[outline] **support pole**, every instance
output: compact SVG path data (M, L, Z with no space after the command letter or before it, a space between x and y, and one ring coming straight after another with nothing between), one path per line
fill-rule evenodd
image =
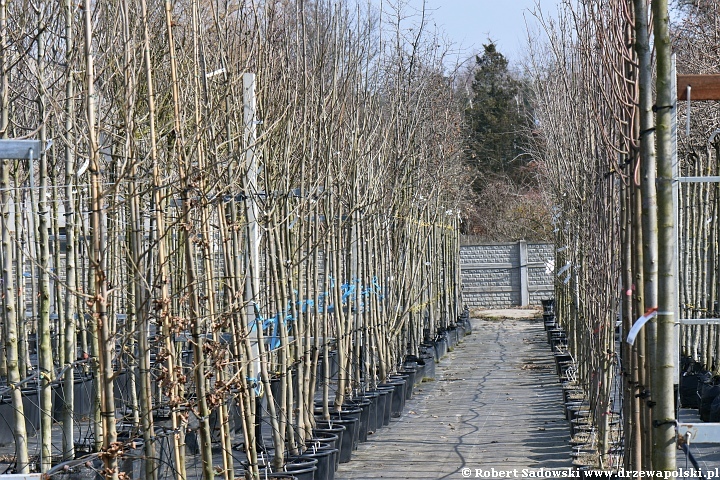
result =
M524 307L528 306L530 302L529 299L529 290L528 267L528 257L527 242L523 240L518 242L519 257L520 285L520 305Z
M675 262L675 226L672 178L672 153L673 149L672 126L672 112L677 107L673 102L673 77L669 28L668 0L653 0L652 4L654 24L654 42L657 55L656 100L657 171L658 217L658 304L656 350L656 363L652 371L652 398L655 403L652 409L653 428L652 467L654 471L672 472L676 470L675 421L673 378L675 369L674 326L676 309Z
M258 313L260 309L256 308L260 287L260 270L259 253L260 233L257 220L258 216L257 196L258 192L257 183L258 167L255 152L255 143L257 134L256 117L255 73L243 73L243 113L244 133L243 137L247 169L244 186L247 223L247 235L246 264L249 276L245 284L245 300L247 307L247 331L252 332L254 328L263 328ZM256 337L251 335L251 362L249 366L248 377L252 378L254 382L260 382L260 367L259 350ZM263 443L259 420L261 416L260 398L256 398L257 408L256 442L263 448Z

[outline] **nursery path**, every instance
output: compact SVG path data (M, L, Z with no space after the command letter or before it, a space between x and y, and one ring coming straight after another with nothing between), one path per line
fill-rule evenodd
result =
M336 473L336 480L384 478L389 479L466 479L471 468L471 478L476 478L476 468L488 473L492 470L510 470L517 468L519 478L523 468L568 468L571 464L568 424L562 411L562 392L541 320L513 319L473 319L473 332L437 365L436 380L416 386L401 418L392 420L389 426L381 429L355 451L351 462L340 466Z

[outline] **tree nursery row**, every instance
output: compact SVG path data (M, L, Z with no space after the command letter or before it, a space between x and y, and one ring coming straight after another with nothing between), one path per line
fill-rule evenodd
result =
M112 2L0 2L0 146L15 145L22 154L0 160L2 304L0 387L2 473L39 471L53 475L162 478L259 478L260 472L281 471L310 445L316 428L343 423L369 397L377 412L381 383L393 385L392 374L434 366L433 351L457 333L459 313L459 212L466 175L460 160L460 111L443 70L443 52L423 19L409 19L399 10L382 11L348 1L227 2L119 0ZM141 471L130 465L141 458Z
M545 320L564 384L568 416L575 421L572 442L584 468L640 470L676 475L678 451L685 453L688 463L704 461L704 452L697 444L720 442L714 427L702 423L720 419L711 413L720 373L718 242L720 194L717 92L702 91L700 77L716 71L717 57L715 51L720 3L714 0L675 2L672 16L664 0L609 0L563 4L557 19L540 18L549 42L533 48L529 60L534 75L532 88L537 124L535 154L547 172L542 178L554 202L552 221L556 248L556 294L553 313Z

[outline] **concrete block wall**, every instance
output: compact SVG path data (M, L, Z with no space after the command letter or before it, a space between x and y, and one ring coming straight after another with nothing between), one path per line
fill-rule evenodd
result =
M554 244L548 243L527 243L528 261L528 279L529 299L530 305L541 305L541 300L552 298L554 294L554 275L555 267L554 263L555 255L555 248Z
M518 259L518 243L509 243L506 244L465 245L461 247L461 265L466 264L506 263L510 263Z
M554 245L546 243L532 243L519 242L515 243L466 245L461 247L460 259L463 297L464 304L469 307L500 308L528 305L540 305L542 299L551 298L553 294Z

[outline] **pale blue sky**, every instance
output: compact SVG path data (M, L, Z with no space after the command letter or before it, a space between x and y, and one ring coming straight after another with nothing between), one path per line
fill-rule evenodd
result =
M554 18L559 0L425 0L427 9L432 10L432 16L439 28L445 31L449 39L467 51L468 55L482 50L482 45L490 39L497 43L499 51L512 61L520 61L527 43L526 24L534 31L537 26L537 21L531 13L539 2L542 11L551 14ZM414 8L420 8L423 0L409 0L408 5Z

